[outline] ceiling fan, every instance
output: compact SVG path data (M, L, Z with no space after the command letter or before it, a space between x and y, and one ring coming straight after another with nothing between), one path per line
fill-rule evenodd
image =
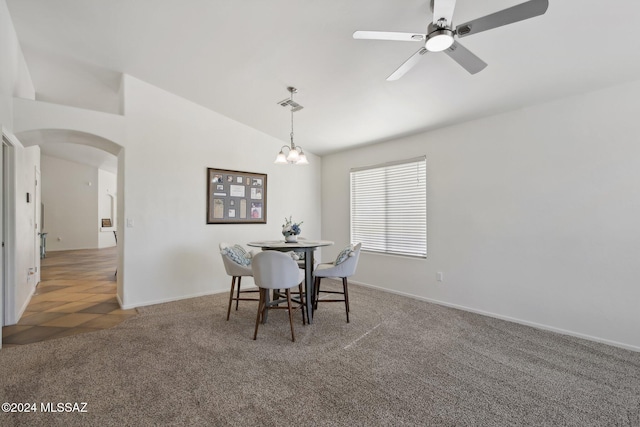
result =
M548 7L548 0L531 0L477 19L463 23L453 28L452 23L452 17L455 6L456 0L431 0L430 7L433 14L433 21L428 24L427 33L382 32L378 31L356 31L353 35L354 39L405 41L421 42L425 44L388 77L388 81L397 80L418 63L422 56L429 52L444 52L470 73L474 74L484 69L487 64L459 43L454 37L461 38L544 14Z

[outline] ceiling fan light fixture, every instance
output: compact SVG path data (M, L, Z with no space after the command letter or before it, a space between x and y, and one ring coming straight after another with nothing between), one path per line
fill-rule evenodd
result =
M388 77L386 81L393 81L397 80L407 73L427 52L443 52L465 69L469 74L475 74L484 69L487 64L459 43L457 39L539 16L545 14L549 6L549 0L522 0L516 5L467 22L453 28L453 16L456 0L430 0L430 5L432 20L428 23L426 34L402 32L374 31L357 31L352 35L356 39L403 41L410 42L419 41L424 43L422 47L410 57Z
M453 35L453 31L445 28L441 28L433 31L427 35L427 39L425 45L426 49L431 52L438 52L443 51L447 49L453 44L454 40Z

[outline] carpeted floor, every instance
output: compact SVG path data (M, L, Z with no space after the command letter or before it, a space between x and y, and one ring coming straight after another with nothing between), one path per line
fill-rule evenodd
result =
M257 341L252 340L256 303L246 302L225 322L227 295L223 294L141 308L138 315L111 329L1 350L0 354L0 402L36 403L37 413L1 413L0 425L98 425L102 426L147 425L285 426L301 424L317 426L396 426L403 425L488 426L539 425L582 426L640 426L640 354L362 287L350 285L351 323L346 324L343 305L335 303L321 305L311 326L303 326L297 315L296 342L292 344L285 311L270 312L269 323L260 327ZM86 413L42 413L41 403L87 402Z

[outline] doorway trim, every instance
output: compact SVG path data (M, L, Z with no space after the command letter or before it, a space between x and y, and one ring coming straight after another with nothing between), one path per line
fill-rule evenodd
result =
M34 166L33 200L34 220L35 226L33 232L34 250L33 248L34 256L33 264L35 271L33 271L34 279L34 287L37 287L40 281L41 262L41 258L40 254L42 253L41 244L41 233L42 229L41 222L41 172L38 166Z
M20 145L16 138L3 127L2 132L3 155L2 171L3 175L2 194L3 205L2 226L2 239L4 243L2 254L2 308L1 324L6 325L13 324L17 321L16 317L15 302L15 286L11 285L16 283L15 274L16 252L16 221L15 214L16 180L16 160L15 147Z

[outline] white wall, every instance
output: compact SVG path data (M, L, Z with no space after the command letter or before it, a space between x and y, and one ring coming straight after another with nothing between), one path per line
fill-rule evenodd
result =
M117 212L116 214L117 204L116 198L117 192L117 176L110 172L98 168L98 217L99 225L102 226L101 219L108 218L112 220L112 227L105 228L100 227L98 235L98 248L112 247L116 245L116 239L113 232L117 230L115 226L117 219Z
M42 191L42 198L45 209L45 230L47 234L47 251L82 249L91 249L99 247L98 239L99 231L98 205L100 184L97 168L90 166L54 157L43 155L41 159Z
M99 136L115 143L109 150L118 156L118 247L119 251L118 294L125 308L219 292L228 292L230 281L224 270L218 247L220 241L246 243L252 240L278 239L284 217L290 215L304 222L303 236L313 239L321 238L320 209L320 181L321 159L307 152L311 165L303 167L273 165L273 161L283 142L223 116L131 77L125 76L124 87L125 101L123 117L34 101L14 100L16 133L42 129L69 129ZM206 225L206 167L220 168L267 174L267 224L236 224ZM117 144L124 148L117 153ZM129 220L133 227L124 227Z
M127 144L124 153L124 188L125 218L120 218L118 240L120 246L120 234L124 231L124 306L132 306L228 290L230 279L226 276L217 244L224 241L244 244L252 240L281 238L281 225L286 215L304 221L303 236L320 239L320 158L310 154L310 166L300 167L274 165L273 160L283 142L134 78L125 75L125 116L127 123ZM206 173L207 167L262 173L267 173L267 224L238 224L206 225ZM133 221L133 227L122 227L127 221Z
M40 169L40 147L28 147L17 151L17 186L15 206L17 215L16 228L16 276L15 301L18 310L17 314L22 314L37 283L36 269L40 269L39 248L39 240L36 241L34 232L37 216L35 202L39 199L35 194L36 169ZM26 193L30 193L29 202L27 202Z
M323 158L322 237L340 242L332 251L347 243L349 236L349 168L422 155L427 155L428 190L428 259L422 260L363 253L355 280L389 290L618 345L640 350L640 285L640 245L640 190L640 121L636 118L640 107L640 81L544 104L435 131L329 156ZM444 272L444 282L436 282L436 272Z
M7 292L9 299L4 301L4 292L0 293L0 313L4 324L15 323L26 306L35 285L35 275L27 275L28 270L40 269L39 258L35 255L33 226L34 216L33 204L26 203L26 192L33 192L33 187L36 167L39 167L39 148L25 149L13 135L14 122L13 96L19 96L33 99L36 95L25 63L5 1L0 0L0 129L10 140L13 146L10 153L10 162L15 166L9 179L14 194L7 195L8 210L15 226L9 232L11 236L3 236L3 241L7 242L5 249L8 263L6 267L10 274Z
M0 105L0 125L11 132L13 124L12 100L14 96L33 99L35 98L35 93L31 78L25 63L24 57L20 48L12 21L5 0L0 0Z

